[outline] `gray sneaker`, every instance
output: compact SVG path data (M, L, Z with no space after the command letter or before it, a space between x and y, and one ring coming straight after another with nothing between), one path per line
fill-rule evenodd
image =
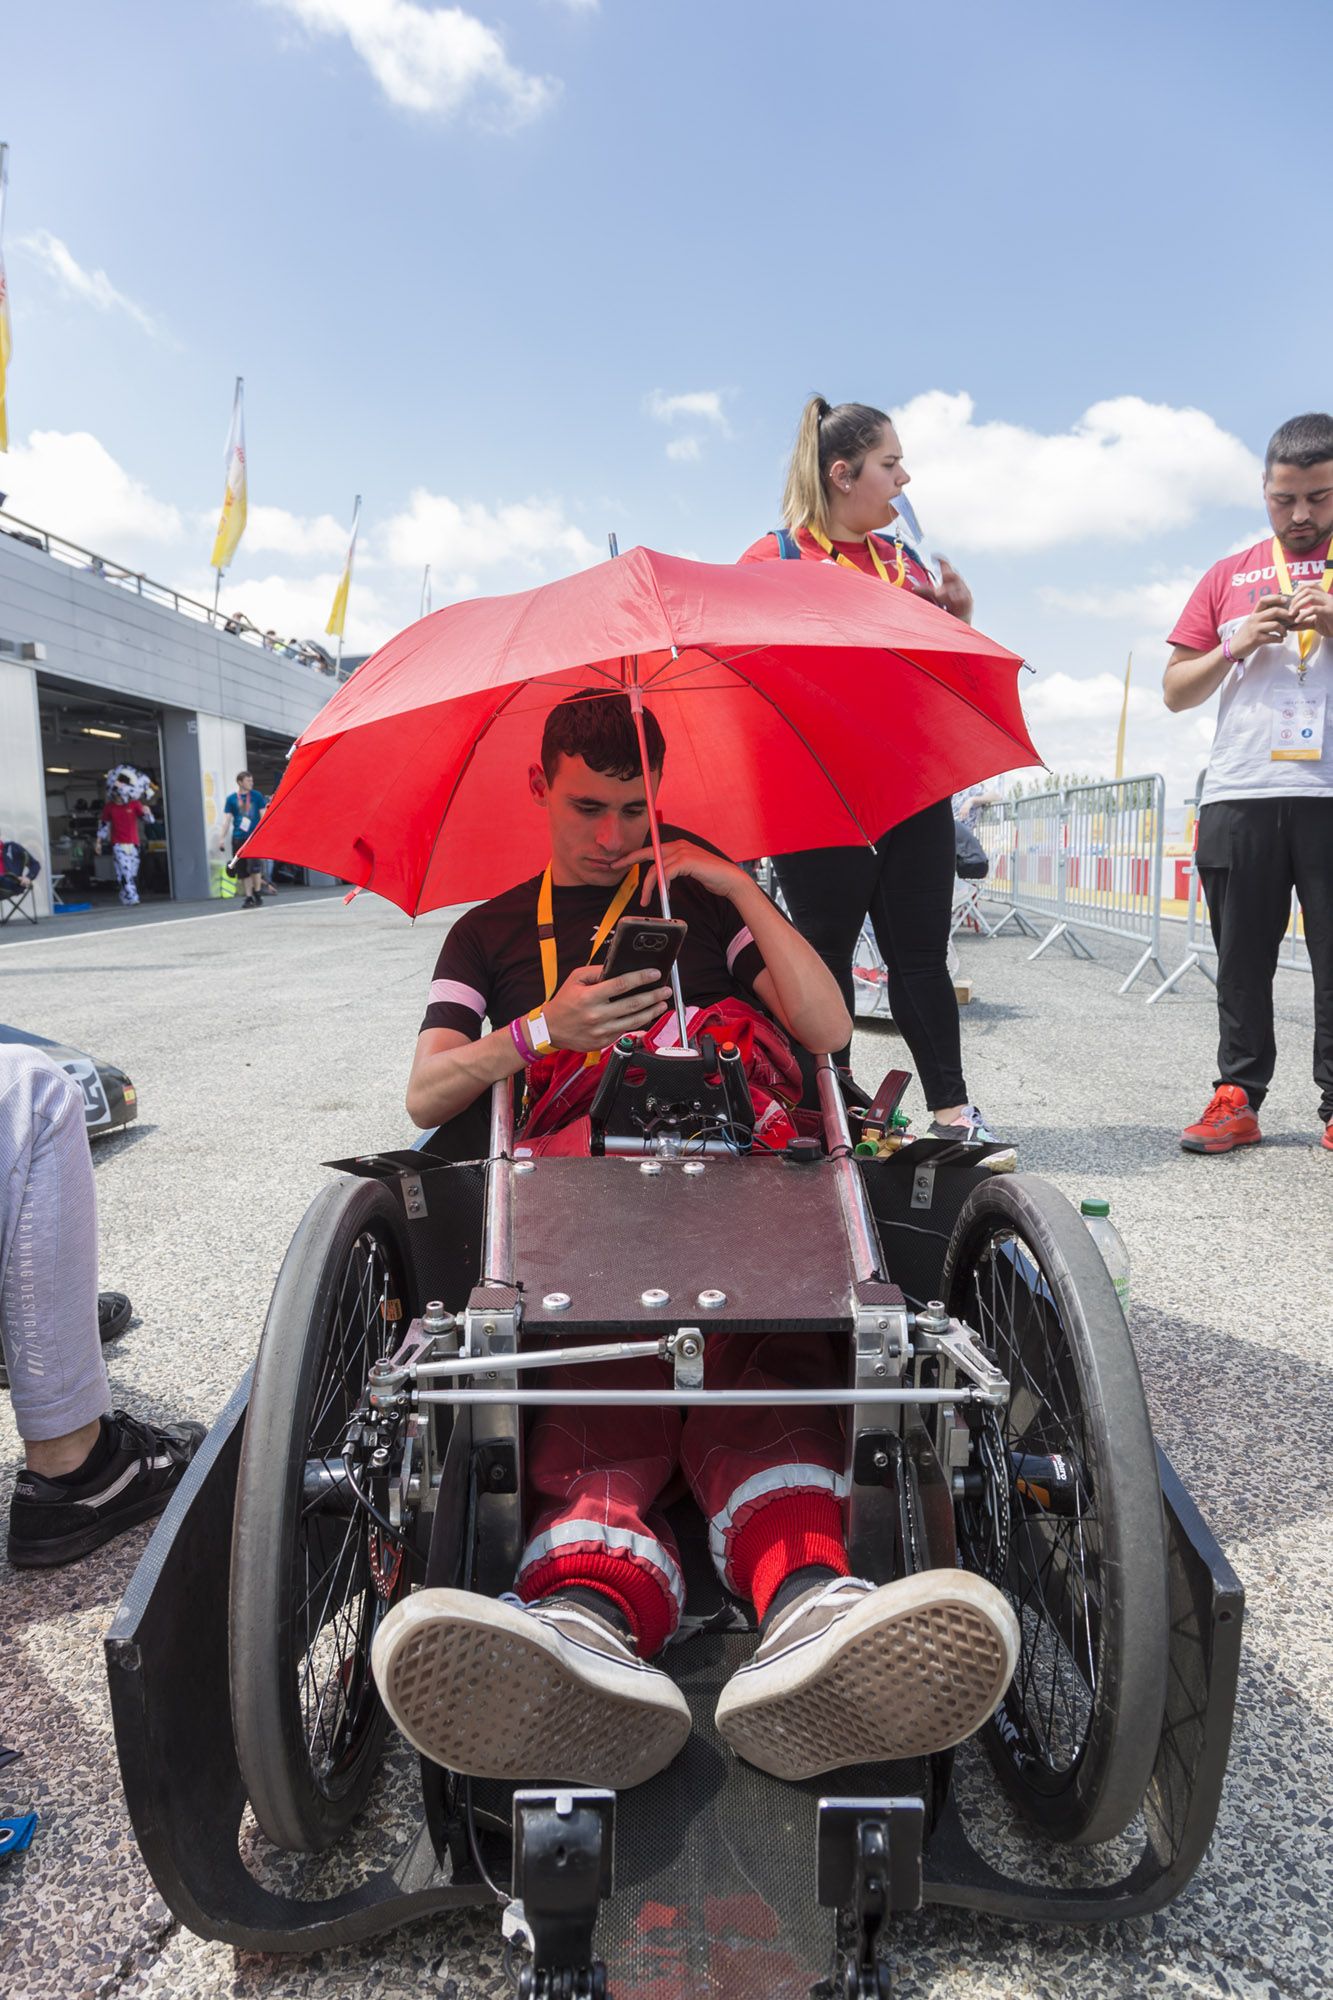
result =
M966 1106L961 1119L945 1124L932 1119L925 1136L935 1139L946 1139L969 1145L997 1145L1002 1143L988 1127L981 1112L975 1104ZM990 1155L982 1164L991 1172L1013 1172L1017 1163L1016 1149L1007 1145L1004 1151Z
M879 1587L857 1578L839 1578L800 1597L762 1639L751 1660L731 1677L718 1702L716 1724L739 1757L783 1779L799 1779L858 1763L904 1759L947 1748L973 1734L995 1710L1013 1674L1019 1651L1019 1624L1006 1598L988 1582L967 1571L934 1568Z
M373 1639L373 1673L391 1718L422 1754L460 1774L506 1780L561 1780L620 1790L642 1783L669 1765L690 1734L691 1718L686 1699L666 1674L636 1657L631 1644L607 1623L580 1607L551 1600L527 1605L510 1596L498 1601L455 1589L423 1589L390 1610Z

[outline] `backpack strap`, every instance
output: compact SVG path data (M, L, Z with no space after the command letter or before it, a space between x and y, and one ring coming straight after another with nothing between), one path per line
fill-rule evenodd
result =
M780 559L787 560L801 560L801 551L794 534L786 528L778 528L773 531L777 543Z

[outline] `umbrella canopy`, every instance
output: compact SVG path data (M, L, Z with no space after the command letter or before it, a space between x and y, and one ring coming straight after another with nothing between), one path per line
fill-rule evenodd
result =
M636 679L667 740L660 810L737 858L873 840L903 818L957 789L1038 759L1017 700L1019 658L910 592L822 563L706 565L642 549L523 594L455 603L407 628L363 665L300 736L257 840L264 854L320 869L376 891L411 914L496 894L539 870L548 856L545 815L529 799L528 778L549 708L576 690L618 691Z

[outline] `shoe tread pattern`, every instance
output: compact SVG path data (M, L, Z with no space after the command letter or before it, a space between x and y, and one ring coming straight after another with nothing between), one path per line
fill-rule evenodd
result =
M619 1789L635 1785L667 1765L689 1733L689 1714L592 1686L540 1644L505 1630L453 1619L414 1630L395 1647L382 1689L392 1714L419 1749L448 1768L474 1776L518 1780L557 1779Z
M972 1606L955 1602L921 1607L852 1635L837 1649L823 1672L719 1720L719 1725L737 1754L779 1777L798 1779L854 1763L910 1758L945 1748L973 1734L993 1711L1007 1683L1009 1662L995 1622Z

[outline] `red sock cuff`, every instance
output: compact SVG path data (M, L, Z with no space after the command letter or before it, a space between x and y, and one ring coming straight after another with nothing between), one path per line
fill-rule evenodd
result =
M592 1549L553 1554L525 1571L515 1587L525 1602L533 1602L574 1585L599 1592L616 1605L630 1623L640 1658L651 1659L663 1646L677 1623L675 1603L665 1583L658 1580L647 1567L622 1555Z
M843 1534L840 1504L834 1495L817 1489L795 1492L781 1492L756 1508L740 1529L730 1554L730 1567L737 1595L750 1598L761 1620L783 1580L795 1570L812 1565L825 1566L841 1576L851 1573Z

